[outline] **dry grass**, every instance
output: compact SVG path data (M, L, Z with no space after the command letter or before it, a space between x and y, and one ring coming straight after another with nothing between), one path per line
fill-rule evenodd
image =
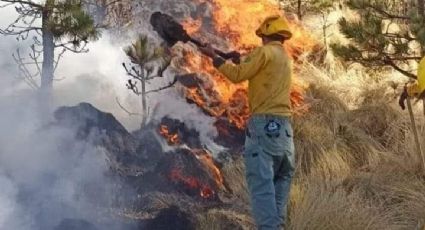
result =
M206 214L199 215L197 224L196 229L203 230L254 230L255 226L251 217L249 214L242 214L234 211L219 209L209 209Z
M299 69L298 76L310 84L306 100L310 105L308 113L294 118L294 128L297 159L297 168L291 193L291 204L289 208L288 229L293 230L393 230L425 230L425 173L421 166L422 162L416 151L412 130L407 112L398 108L396 97L399 92L395 88L399 87L407 80L394 73L388 73L373 77L357 65L346 70L329 52L323 64L304 63ZM242 224L243 229L252 229L253 224L248 211L247 216L214 209L200 217L201 229L222 229L229 216L235 216L238 224ZM234 193L241 194L239 199L248 204L246 185L243 179L243 168L239 161L223 169L224 176ZM421 141L425 147L425 116L418 110L416 115ZM333 28L336 35L340 34ZM312 25L317 27L314 21Z
M341 187L329 185L320 181L306 181L294 189L294 193L300 194L293 196L289 228L295 230L324 229L344 229L357 230L374 229L378 230L385 229L399 229L398 221L396 219L396 213L383 205L373 204L366 199L362 199L356 190L348 192Z
M339 87L346 85L340 77L327 77L335 79L337 83L333 84L328 81L312 81L313 85L309 90L310 100L312 104L309 113L296 119L294 124L298 162L297 173L291 195L291 202L289 228L294 230L317 229L321 230L354 229L422 229L425 222L425 173L421 168L421 160L417 155L411 127L407 112L403 112L397 107L390 87L376 87L371 83L369 87L364 86L368 84L353 84L364 88L364 90L352 89L355 92L339 91ZM425 144L425 128L424 117L418 111L417 116L418 129L420 132L421 142ZM315 77L324 80L324 71ZM309 71L318 70L317 68L307 67Z

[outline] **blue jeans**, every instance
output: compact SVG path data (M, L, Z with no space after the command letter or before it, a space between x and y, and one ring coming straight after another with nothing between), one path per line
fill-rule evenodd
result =
M244 157L247 184L250 194L253 215L259 230L272 230L281 229L285 222L286 214L291 182L293 176L295 165L295 158L293 138L293 131L289 119L285 117L269 115L253 115L247 124Z

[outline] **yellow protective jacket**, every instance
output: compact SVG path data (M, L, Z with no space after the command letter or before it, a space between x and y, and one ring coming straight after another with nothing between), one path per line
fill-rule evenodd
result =
M240 65L235 65L229 62L224 63L218 67L219 71L225 75L228 79L234 83L238 83L247 80L249 81L248 91L249 107L252 114L267 114L285 116L291 116L291 106L290 95L292 76L292 62L280 42L271 42L256 49L245 58Z
M424 57L419 64L418 68L417 77L417 81L413 83L408 85L407 88L408 95L411 97L415 97L420 96L420 95L425 93L425 57Z

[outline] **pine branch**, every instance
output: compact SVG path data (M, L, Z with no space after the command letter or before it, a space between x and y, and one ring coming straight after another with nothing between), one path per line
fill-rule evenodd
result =
M40 30L43 28L37 27L28 27L28 28L17 31L16 31L13 29L11 29L15 27L9 27L5 29L0 29L0 34L5 35L14 35L21 36L25 37L24 41L28 36L30 31Z
M31 73L27 67L27 63L24 61L25 59L21 57L19 49L17 49L16 54L12 54L12 56L15 62L18 66L18 68L19 72L23 75L22 80L23 78L24 82L28 84L32 89L36 90L40 88L40 86L35 82L34 77L38 75L36 74L31 74Z
M408 77L413 79L417 79L417 76L407 71L402 69L397 65L394 63L393 58L392 60L389 56L385 56L384 61L384 63L392 67L399 72Z
M124 68L127 74L128 75L135 79L139 80L143 80L143 75L142 77L139 71L137 71L133 66L130 70L125 63L122 63L122 65Z
M39 56L40 58L41 53L37 52L35 49L34 45L31 46L32 53L29 54L30 60L31 58L34 62L39 75L41 76L42 71L40 65L39 61L38 63Z
M140 96L142 94L139 90L137 86L137 83L132 81L130 78L129 80L128 80L126 85L128 89L132 91L132 92L138 96Z
M0 0L2 2L4 2L12 4L19 4L26 5L38 8L43 8L43 6L32 1L15 0Z
M384 17L384 18L389 19L395 19L406 20L410 20L410 18L408 16L396 15L386 11L379 7L375 4L371 3L371 1L369 1L363 0L359 6L353 5L353 4L349 2L349 7L353 9L361 11L363 13L367 12L371 12L372 11L367 11L368 8Z
M85 53L89 52L89 49L86 48L88 43L89 42L84 41L79 44L81 45L75 45L75 42L73 41L69 41L69 42L57 44L55 44L55 48L62 48L68 51L70 51L74 53ZM82 43L83 45L80 44Z
M59 54L57 58L54 62L54 71L56 70L58 66L61 59L67 50L64 48Z

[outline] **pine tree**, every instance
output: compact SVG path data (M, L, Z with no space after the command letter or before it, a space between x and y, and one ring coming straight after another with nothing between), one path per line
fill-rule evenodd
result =
M281 4L284 8L284 9L289 11L291 12L295 12L298 17L299 20L302 20L304 16L308 13L326 13L327 15L327 11L338 1L332 0L292 0L286 1L280 0Z
M149 94L161 91L171 87L177 82L176 78L164 86L156 89L148 90L146 86L157 78L163 77L164 72L171 65L171 58L167 52L166 48L158 47L149 42L148 38L140 34L136 41L132 44L124 49L124 51L130 60L130 64L122 63L123 66L127 73L132 78L127 81L127 88L131 90L135 94L141 97L142 102L143 116L141 127L142 127L146 124L149 113L149 109L147 103L147 98ZM137 86L139 82L141 86ZM158 68L154 67L158 65Z
M376 70L380 70L386 67L391 67L408 77L417 78L408 68L410 62L415 61L419 61L425 53L425 33L424 0L347 0L347 6L359 14L357 19L351 20L343 18L339 21L340 31L352 42L348 45L334 44L330 45L336 55L342 57L345 61L358 63Z
M70 51L76 53L87 52L86 46L89 40L96 40L99 36L99 32L96 28L92 18L83 9L82 1L74 0L47 0L43 3L39 3L29 0L0 0L6 4L0 7L6 7L13 4L18 15L15 21L3 30L0 30L0 34L16 36L18 41L27 40L30 36L34 42L31 46L30 61L22 57L19 50L13 55L23 75L23 79L32 87L39 90L41 96L41 100L46 106L50 106L51 95L54 77L54 72L61 58L65 51ZM36 79L36 76L42 76L39 84ZM60 52L55 55L55 49L60 49ZM35 65L35 69L30 67Z

